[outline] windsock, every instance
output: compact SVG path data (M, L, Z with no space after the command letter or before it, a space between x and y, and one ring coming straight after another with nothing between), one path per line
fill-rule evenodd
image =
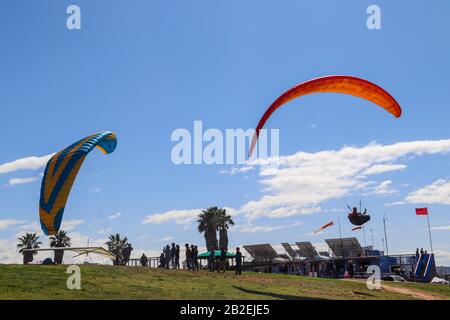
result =
M332 221L324 225L320 228L318 230L314 231L314 234L320 233L321 232L327 228L333 226L334 224L334 222Z

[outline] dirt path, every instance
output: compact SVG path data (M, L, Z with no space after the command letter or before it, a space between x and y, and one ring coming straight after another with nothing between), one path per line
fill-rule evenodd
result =
M442 296L437 294L420 291L413 289L401 287L392 286L384 284L382 284L382 289L392 292L408 295L413 297L416 298L424 300L447 300Z
M437 294L421 291L416 290L411 288L399 287L387 284L383 282L382 285L382 290L385 290L390 292L402 294L410 296L417 299L426 300L445 300L447 299L443 296ZM365 282L365 280L347 279L344 280L346 281L361 282Z

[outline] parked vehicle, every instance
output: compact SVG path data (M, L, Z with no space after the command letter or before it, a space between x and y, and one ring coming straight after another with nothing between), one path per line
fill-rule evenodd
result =
M406 282L406 280L402 277L398 275L384 275L383 277L382 275L382 280L384 281L401 282Z

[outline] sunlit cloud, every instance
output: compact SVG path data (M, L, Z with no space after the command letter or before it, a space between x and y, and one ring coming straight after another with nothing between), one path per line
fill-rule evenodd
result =
M40 178L38 177L30 177L26 178L13 178L9 180L9 185L12 186L27 184L32 183L38 180Z
M441 179L431 184L417 190L411 193L406 197L405 201L409 203L416 204L439 204L450 205L450 181Z
M20 170L36 170L41 168L45 166L49 160L55 153L39 157L33 156L28 157L19 159L9 162L0 165L0 174L9 173L14 172Z

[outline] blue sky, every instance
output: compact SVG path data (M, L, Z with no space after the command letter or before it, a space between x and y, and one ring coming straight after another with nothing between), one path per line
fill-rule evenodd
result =
M101 243L110 231L127 235L136 249L157 253L167 241L203 243L203 237L196 231L191 210L215 205L233 208L237 224L230 236L232 245L309 241L320 246L327 238L339 236L336 227L316 237L310 232L331 220L340 219L344 236L358 236L363 244L362 233L352 233L344 211L346 203L355 204L361 199L373 214L367 229L373 228L376 247L381 247L383 213L388 216L389 244L392 252L408 252L428 245L426 219L414 216L414 207L430 206L434 245L440 262L450 265L450 199L448 109L450 78L450 45L447 41L449 2L436 0L432 5L417 1L375 1L381 8L382 30L368 30L366 9L374 1L213 1L78 1L82 16L82 30L67 30L65 9L74 1L2 1L0 5L0 32L3 45L0 54L0 100L2 125L0 131L0 246L5 262L18 258L10 250L18 233L36 228L38 220L38 200L42 167L14 169L1 173L6 164L29 157L42 157L57 151L77 140L100 130L112 130L118 135L118 148L107 158L98 152L92 153L81 170L66 208L65 218L74 237L83 243L88 238ZM202 120L205 128L253 128L269 104L285 90L308 79L329 74L347 74L365 78L382 86L392 93L403 107L404 116L397 120L365 101L353 97L329 94L311 95L290 103L271 118L266 128L280 128L280 155L300 160L276 176L265 176L261 166L240 174L224 174L238 166L174 165L171 160L171 133L178 128L192 129L194 120ZM274 196L275 206L289 210L289 215L270 215L266 201L268 195ZM328 166L348 169L341 177L330 174L330 180L319 177ZM359 177L366 170L380 164L385 167L382 173ZM352 146L350 158L338 153L344 146ZM304 168L305 163L322 163L322 168ZM317 208L305 216L304 208ZM249 202L256 212L249 213Z

